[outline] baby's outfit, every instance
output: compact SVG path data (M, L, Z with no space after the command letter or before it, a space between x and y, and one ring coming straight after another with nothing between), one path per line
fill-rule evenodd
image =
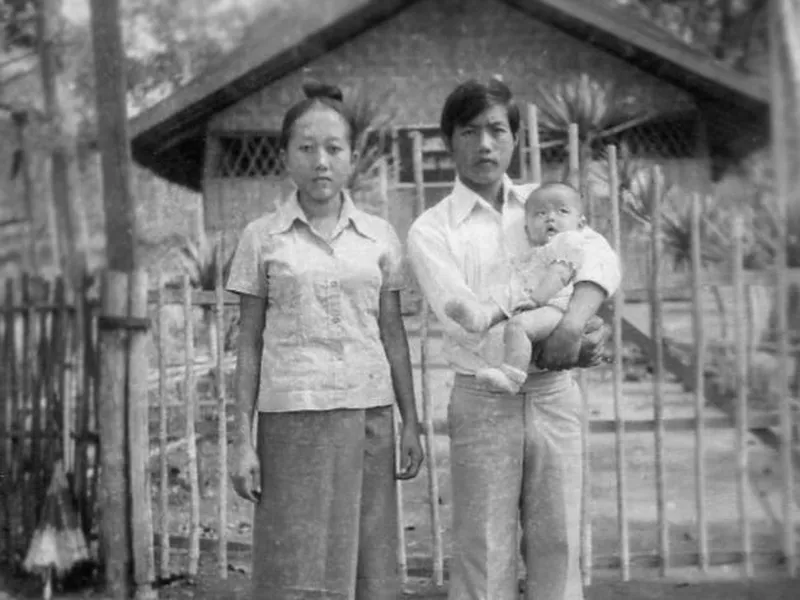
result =
M511 259L511 274L508 286L509 306L512 312L516 306L528 301L551 266L560 264L565 265L571 274L569 283L546 303L565 312L573 292L572 279L576 271L583 262L585 255L586 238L581 231L567 231L556 234L546 245L533 247L525 254Z

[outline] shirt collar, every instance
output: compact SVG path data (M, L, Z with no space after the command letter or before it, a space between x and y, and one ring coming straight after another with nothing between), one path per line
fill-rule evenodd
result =
M478 207L496 212L494 208L480 196L475 192L469 188L457 177L453 187L451 209L450 213L452 226L457 227ZM504 175L502 181L503 199L504 205L512 201L524 203L524 198L521 198L516 187L508 175Z
M374 240L378 238L366 214L355 205L350 194L347 190L342 190L343 200L339 221L335 229L334 237L348 224L352 224L355 230L362 235ZM297 190L295 189L285 196L278 209L278 213L274 223L273 233L284 233L290 230L297 220L310 227L308 219L299 203Z

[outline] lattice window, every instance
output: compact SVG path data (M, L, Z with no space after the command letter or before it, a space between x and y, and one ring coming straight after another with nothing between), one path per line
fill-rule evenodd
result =
M219 178L247 178L251 179L266 178L282 178L286 170L280 157L279 134L266 132L250 133L225 134L217 136L218 150L216 163L213 169L213 176Z

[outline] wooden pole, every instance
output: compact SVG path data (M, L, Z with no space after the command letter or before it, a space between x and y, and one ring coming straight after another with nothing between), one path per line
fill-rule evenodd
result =
M17 146L22 158L19 174L22 178L27 224L27 251L25 263L25 271L32 273L37 273L39 269L36 239L36 214L34 209L33 186L31 174L30 148L28 141L27 129L29 121L29 113L21 111L13 115L16 130ZM54 248L55 257L58 250Z
M753 576L752 538L748 514L749 505L748 498L748 450L747 446L748 426L748 407L749 385L747 337L748 338L744 275L744 224L741 214L734 216L733 229L733 299L735 331L735 354L737 397L736 426L737 476L737 498L743 559L742 563L743 573L748 578Z
M620 574L623 581L630 580L630 538L628 516L627 487L626 446L623 406L624 406L624 371L623 356L624 344L622 328L622 317L625 304L624 287L620 286L614 297L614 310L612 324L613 345L614 349L613 378L614 411L616 428L615 435L617 486L618 531L620 548ZM614 248L622 260L621 223L620 192L618 156L616 146L608 145L608 158L612 227Z
M577 369L577 382L581 391L582 405L582 438L583 442L582 463L583 479L581 507L581 567L583 586L591 585L593 564L592 547L591 499L590 429L590 421L588 391L585 370ZM580 161L579 129L577 123L570 123L568 130L568 183L578 190L582 189Z
M538 110L535 104L528 104L527 119L529 147L529 172L530 180L541 185L542 179L541 156L541 150L538 125Z
M794 522L794 470L792 456L792 414L788 380L790 375L788 366L789 342L787 332L789 324L788 311L789 290L787 276L788 262L787 249L790 221L795 231L800 217L800 192L796 162L800 156L800 39L797 29L800 24L800 12L790 0L771 0L769 19L771 106L771 127L778 207L778 234L776 242L776 301L778 345L778 365L776 393L781 400L780 411L780 430L782 442L780 449L783 499L783 551L786 557L786 568L790 576L794 576L798 567Z
M196 429L195 392L196 382L193 368L195 360L192 288L189 276L184 274L183 283L183 304L185 325L184 330L185 371L184 376L184 401L186 422L185 427L185 436L187 443L187 464L190 493L189 557L188 574L191 580L196 578L199 569L200 547L200 501L198 455L196 439Z
M228 530L227 514L228 510L227 496L228 492L227 445L227 416L226 387L224 363L225 346L224 341L225 316L224 311L224 287L223 268L225 263L224 242L224 235L222 235L216 249L218 266L216 270L215 291L216 344L217 352L216 360L217 372L218 433L219 470L218 509L218 574L221 579L227 579L228 569L227 538Z
M164 278L163 274L158 277L156 302L158 342L158 386L159 408L159 467L160 477L159 500L159 513L160 519L159 530L160 538L159 549L160 553L159 568L160 579L165 579L169 575L171 554L169 532L169 479L167 447L169 428L169 406L166 387L167 381L166 373L167 367L166 353L167 349L167 329L164 311Z
M99 354L100 368L100 402L98 408L98 422L100 437L100 511L106 588L115 600L127 600L131 595L131 554L129 520L129 501L127 446L126 376L125 335L122 330L105 329L101 331ZM105 272L103 281L101 315L108 317L123 317L127 315L128 275L118 271Z
M423 410L423 417L427 460L428 486L431 530L433 541L433 572L435 585L440 586L444 583L442 528L439 506L439 488L433 418L433 403L430 386L428 364L430 355L429 344L429 332L430 312L428 302L423 298L421 302L420 319L420 352L421 386ZM414 178L416 186L416 208L415 213L418 218L425 210L425 197L422 142L422 135L418 130L413 136L413 152Z
M119 11L119 0L91 0L92 28L94 52L98 120L97 139L100 152L104 191L104 206L106 218L107 262L108 268L115 271L132 272L136 265L136 221L135 204L131 194L130 175L130 151L127 128L126 85L123 69L124 55L121 39Z
M127 405L129 436L128 454L131 502L130 509L132 540L133 576L137 598L153 597L152 583L155 579L151 491L149 469L149 408L148 385L149 359L147 350L148 334L144 329L129 331L127 395ZM146 271L137 268L129 277L128 313L132 318L147 319L148 279Z
M130 310L141 307L143 286L146 299L146 283L136 271L136 213L130 178L130 151L127 128L126 88L119 8L119 0L91 0L91 21L94 56L97 106L97 140L100 153L103 184L107 262L101 317L123 318L108 322L101 330L99 430L103 484L103 506L101 527L104 541L106 583L115 598L129 598L136 582L138 595L149 595L147 580L152 578L152 559L139 532L131 534L131 525L140 520L131 513L132 503L141 508L141 498L132 501L130 483L141 484L147 477L146 465L135 452L131 462L129 441L139 443L147 437L146 423L138 412L147 408L146 394L138 387L143 364L135 357L129 358L128 341L142 352L144 332L125 333L123 329L130 329ZM129 389L128 378L136 380ZM143 404L134 408L131 403Z
M709 551L706 484L707 480L706 459L706 439L704 422L705 402L705 380L706 346L703 307L702 282L703 276L701 226L701 204L702 198L698 193L693 198L691 214L691 256L692 298L693 308L692 313L693 329L695 340L694 369L694 408L696 422L695 429L695 469L696 491L695 498L697 517L697 534L699 565L701 572L707 572L709 567Z
M664 396L663 392L664 376L663 314L660 288L661 282L662 243L661 232L661 202L664 189L660 177L655 177L653 184L654 188L654 199L650 217L651 231L651 261L650 304L651 332L653 352L653 382L655 462L655 475L660 565L660 573L662 577L666 575L669 564L669 535L666 511L666 496L664 438L665 434L664 413Z

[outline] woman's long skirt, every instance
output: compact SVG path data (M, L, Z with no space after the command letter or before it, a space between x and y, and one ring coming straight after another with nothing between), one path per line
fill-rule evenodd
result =
M395 501L393 407L379 407L365 410L341 410L259 414L257 451L260 459L262 498L255 510L253 540L253 598L259 600L394 600L400 597L397 557L397 514Z

